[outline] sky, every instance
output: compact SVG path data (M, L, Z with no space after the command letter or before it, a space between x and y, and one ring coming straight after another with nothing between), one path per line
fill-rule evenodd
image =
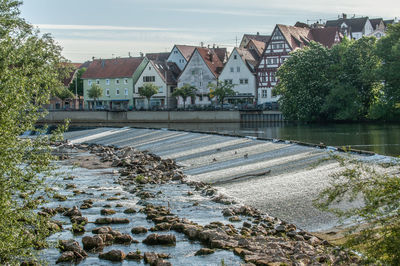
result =
M400 16L400 0L333 0L279 0L273 1L267 0L133 0L25 0L21 10L21 16L30 23L38 27L42 33L51 33L56 42L63 47L63 55L73 62L83 62L93 57L102 58L137 56L141 53L162 52L169 52L175 44L200 45L201 41L206 45L216 45L230 49L239 44L244 33L270 35L276 24L294 25L298 21L307 22L324 21L338 18L339 14L345 13L349 16L368 16L372 18L381 17L385 19L393 19Z

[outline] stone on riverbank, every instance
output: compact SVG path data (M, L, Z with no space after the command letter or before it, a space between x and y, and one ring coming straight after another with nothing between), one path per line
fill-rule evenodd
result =
M151 245L176 245L176 239L175 235L170 234L162 235L154 234L150 234L147 238L142 241L144 244Z
M103 240L99 235L96 235L92 237L90 236L86 236L82 238L82 242L83 246L84 249L89 251L93 250L98 251L96 250L101 250L105 245L104 241Z
M123 261L125 259L126 255L123 251L119 250L112 250L110 251L105 253L101 253L99 254L99 258L101 259L118 262L121 261Z

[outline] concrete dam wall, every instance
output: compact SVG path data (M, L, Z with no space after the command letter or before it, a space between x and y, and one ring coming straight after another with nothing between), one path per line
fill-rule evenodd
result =
M114 124L133 123L216 123L234 123L243 122L266 121L272 122L283 121L282 113L275 111L253 111L249 112L233 111L124 111L120 112L100 111L50 111L46 117L38 122L40 123L53 124L61 123L66 119L70 119L72 124L78 124L93 125L106 124L110 125Z
M295 224L304 229L311 231L325 230L337 225L337 220L330 214L321 212L312 206L312 201L316 198L320 191L328 185L331 174L340 170L339 162L332 160L322 160L329 157L332 151L315 147L304 146L289 142L260 140L250 137L234 137L179 131L124 128L97 128L95 129L69 132L65 133L65 138L74 143L94 143L106 145L125 146L131 146L141 150L147 150L164 158L172 158L183 167L184 173L192 180L208 182L219 188L222 192L234 197L240 202L256 207L274 216ZM361 160L378 162L388 157L372 155L351 155Z

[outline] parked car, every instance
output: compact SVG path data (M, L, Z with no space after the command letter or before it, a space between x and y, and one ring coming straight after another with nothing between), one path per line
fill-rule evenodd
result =
M108 110L108 106L97 106L96 105L95 110L101 111L106 110Z
M259 104L257 105L258 109L265 110L272 110L272 106L273 107L271 102L267 102L265 103Z

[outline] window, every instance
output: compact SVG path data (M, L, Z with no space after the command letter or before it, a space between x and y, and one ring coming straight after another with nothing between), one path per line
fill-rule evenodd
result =
M180 64L181 63L184 63L184 59L179 59Z
M117 88L116 91L116 95L119 95L120 93L119 88Z
M177 54L179 52L175 50L174 53L175 54Z
M100 84L100 82L98 78L96 81L96 84Z
M224 80L225 84L233 84L233 83L232 79L226 79L228 80Z
M248 84L248 79L240 79L240 84Z
M92 80L88 80L88 85L91 86L92 84Z
M148 69L151 70L151 66L150 65Z
M194 70L192 70L192 75L195 75L196 73L196 71Z
M199 95L199 101L203 101L203 95Z
M128 94L128 88L124 88L126 89L124 90L126 97Z
M173 93L175 88L176 87L170 87L170 93Z
M230 69L230 72L234 72L234 68L232 66Z
M240 67L237 67L237 72L240 72Z
M270 80L271 82L275 82L276 81L275 72L271 72L270 75Z
M110 96L110 89L107 88L106 91L106 96Z
M272 64L272 59L270 58L267 59L267 64Z
M267 98L267 90L262 90L262 96L260 97L264 98Z
M116 79L115 82L117 84L119 84L119 79Z
M128 79L124 79L124 84L128 84Z
M273 64L277 64L277 58L273 58L272 60Z
M143 82L155 82L155 76L143 76Z
M237 55L234 55L234 59L236 60L237 59Z
M106 85L110 85L110 80L108 79L106 79Z
M161 87L163 86L159 87L158 93L163 93L163 87Z

